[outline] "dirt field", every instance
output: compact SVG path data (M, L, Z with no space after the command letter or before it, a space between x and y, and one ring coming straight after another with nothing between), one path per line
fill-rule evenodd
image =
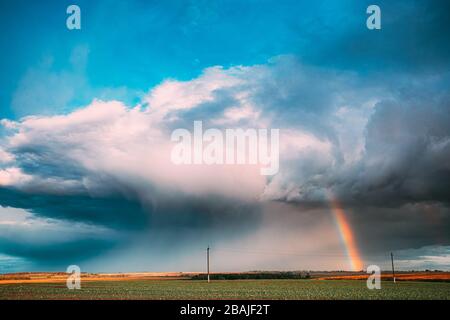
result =
M397 281L435 281L450 282L450 272L411 272L409 273L396 273L395 277ZM368 278L368 274L363 274L353 275L334 275L319 277L316 279L323 280L365 280ZM383 281L384 280L392 280L392 274L386 273L382 273L381 277Z
M82 282L117 281L155 280L179 280L190 279L192 276L200 274L193 272L143 272L141 273L104 273L100 274L82 273L81 278ZM61 283L66 282L67 274L63 272L57 272L49 273L44 272L40 273L19 273L0 275L0 285L5 284L34 283ZM396 281L427 281L450 282L450 272L400 272L396 274ZM310 272L311 279L321 280L366 280L368 275L364 273L348 272ZM381 274L383 280L388 280L392 279L391 273L385 272ZM231 273L235 275L240 273Z
M180 280L184 279L188 279L193 275L198 273L165 272L148 272L146 273L104 273L100 274L82 273L81 276L81 281L85 282L100 281L122 281L145 280L167 280L176 279ZM67 277L67 273L59 272L47 273L19 273L0 275L0 285L5 284L36 283L57 283L66 282Z

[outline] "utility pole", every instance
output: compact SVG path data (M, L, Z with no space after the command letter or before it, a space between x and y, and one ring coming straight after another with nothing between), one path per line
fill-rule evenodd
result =
M394 261L393 254L391 251L391 256L392 272L393 280L394 284L396 280L395 277Z
M210 249L208 245L207 250L207 280L209 284L210 280L210 270L209 255L209 251Z

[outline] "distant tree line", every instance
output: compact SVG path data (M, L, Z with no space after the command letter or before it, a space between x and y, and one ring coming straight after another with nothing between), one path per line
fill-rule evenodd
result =
M304 273L298 272L249 272L247 273L222 273L224 274L218 273L210 274L210 280L234 280L257 279L307 279L312 278L308 272ZM191 280L207 280L207 274L200 274L192 276Z

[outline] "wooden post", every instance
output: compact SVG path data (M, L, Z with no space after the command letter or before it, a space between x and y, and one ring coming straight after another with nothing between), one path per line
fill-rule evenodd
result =
M207 280L209 284L210 280L210 268L209 255L209 251L210 249L208 245L207 250Z
M393 254L391 251L391 256L392 272L393 281L395 284L396 279L395 278L395 274L394 263Z

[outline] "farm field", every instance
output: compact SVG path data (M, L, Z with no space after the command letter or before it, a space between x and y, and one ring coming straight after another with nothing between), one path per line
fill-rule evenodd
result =
M164 299L253 299L405 299L439 299L450 300L450 282L431 282L399 281L395 284L389 281L382 281L382 290L368 290L364 280L318 280L314 279L304 280L221 280L210 282L195 280L163 280L159 279L151 280L127 280L115 281L107 280L82 282L81 290L68 290L64 282L47 283L43 282L25 283L12 283L0 285L0 299L92 299L151 299L155 300Z

